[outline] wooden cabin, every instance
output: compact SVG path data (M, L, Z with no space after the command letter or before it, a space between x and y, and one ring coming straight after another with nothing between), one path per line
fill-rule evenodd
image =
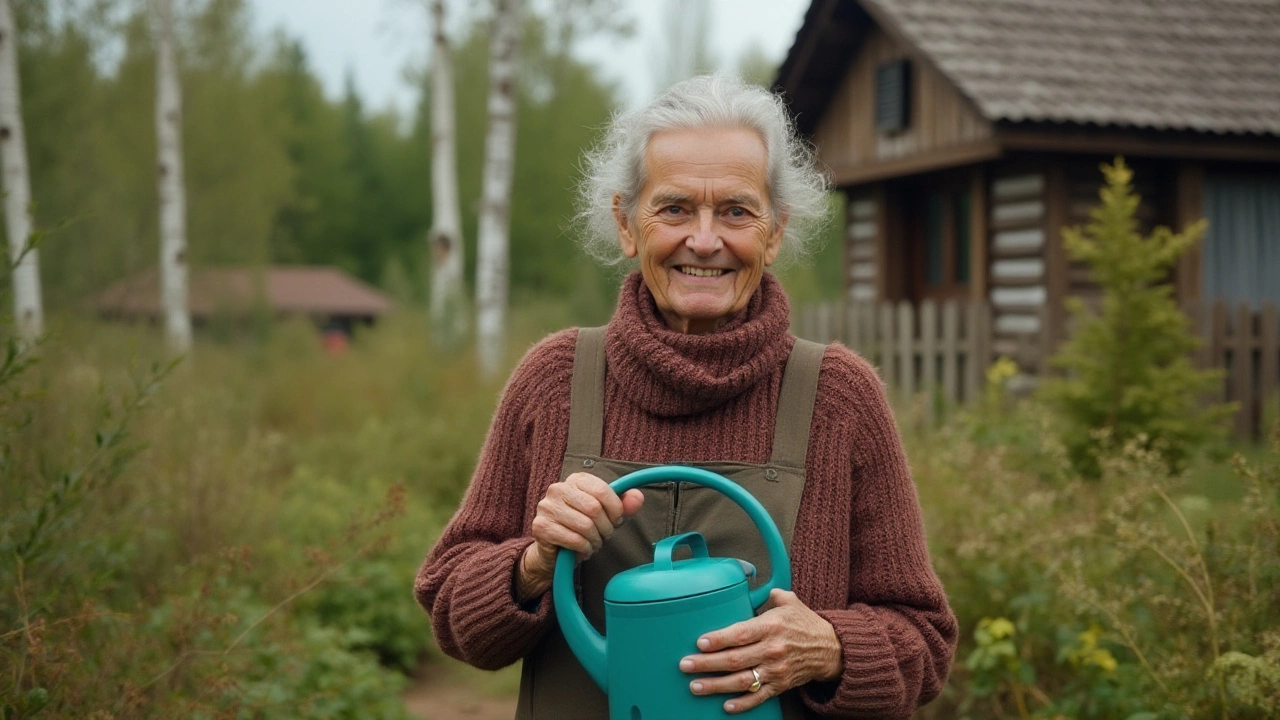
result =
M1061 227L1085 224L1103 180L1099 165L1121 155L1134 171L1142 225L1181 227L1203 216L1211 223L1204 241L1182 261L1173 279L1180 304L1194 312L1217 300L1256 311L1280 301L1280 3L1184 0L814 0L777 75L775 88L785 95L800 130L811 138L847 200L846 305L954 300L987 308L989 353L1014 355L1034 374L1066 332L1065 297L1097 293L1086 268L1069 261L1062 244ZM1276 359L1250 350L1273 386L1280 382Z
M207 327L220 317L243 324L256 312L264 311L273 318L306 317L327 335L339 333L349 337L356 327L371 325L394 309L394 303L379 290L332 266L273 266L260 269L237 267L196 269L190 275L188 305L194 327ZM107 288L92 302L99 317L110 320L159 322L162 315L158 274L154 269L122 280Z

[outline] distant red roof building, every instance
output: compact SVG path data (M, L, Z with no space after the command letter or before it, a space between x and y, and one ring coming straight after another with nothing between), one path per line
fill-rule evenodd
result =
M250 312L259 302L275 316L307 316L319 322L371 322L393 310L395 304L378 290L332 266L279 266L260 269L236 268L209 268L192 271L189 282L189 308L193 321L200 323L208 320L216 314L238 314ZM119 319L154 319L160 317L158 276L155 269L118 282L95 297L93 305L100 317Z

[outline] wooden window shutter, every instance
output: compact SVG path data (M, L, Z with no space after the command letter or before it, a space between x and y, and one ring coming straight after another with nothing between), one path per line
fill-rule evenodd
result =
M875 81L875 117L877 131L884 133L894 133L906 130L910 123L910 104L911 88L910 63L906 58L882 63L876 68Z

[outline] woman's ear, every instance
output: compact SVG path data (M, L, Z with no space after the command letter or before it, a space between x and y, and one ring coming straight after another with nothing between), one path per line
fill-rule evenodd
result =
M629 218L623 207L622 199L620 194L614 194L613 199L613 213L618 229L618 234L620 246L626 258L635 258L638 253L638 247L634 236L631 231Z
M778 225L772 230L766 243L765 254L764 258L766 267L771 266L775 261L779 254L788 217L784 215L780 219Z

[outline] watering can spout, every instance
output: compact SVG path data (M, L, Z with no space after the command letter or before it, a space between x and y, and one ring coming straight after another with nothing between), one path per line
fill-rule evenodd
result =
M578 602L559 603L556 608L556 615L565 640L588 674L604 692L608 692L607 682L608 672L606 639L589 623ZM557 557L553 583L553 593L556 598L575 598L573 579L576 556L572 551L561 549Z

